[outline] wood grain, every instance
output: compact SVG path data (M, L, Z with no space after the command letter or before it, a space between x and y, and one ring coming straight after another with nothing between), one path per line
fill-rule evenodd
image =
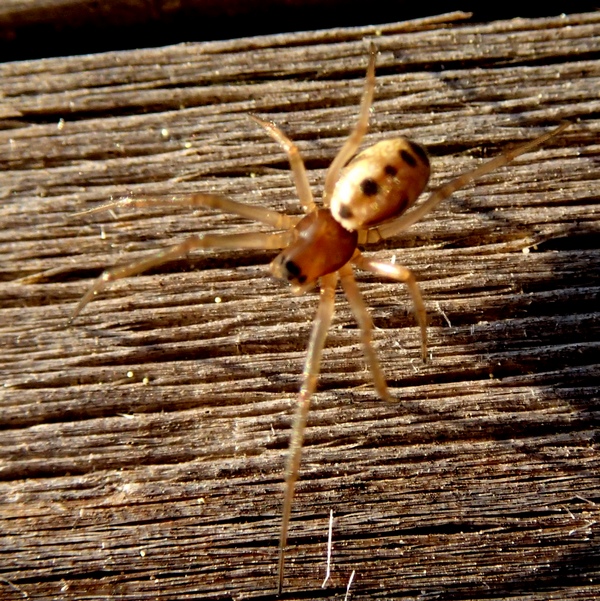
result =
M167 206L80 216L74 214L120 196L211 191L292 213L300 212L284 155L246 115L251 111L277 121L299 145L318 196L326 168L356 117L370 38L378 45L378 84L369 143L403 133L431 149L434 185L517 142L535 137L566 118L574 123L561 137L454 196L404 235L368 250L375 258L400 261L416 271L430 314L431 362L419 362L419 339L405 289L365 274L360 283L377 326L376 345L397 405L377 400L361 355L356 326L341 294L311 414L292 524L284 599L342 598L353 570L352 599L594 599L600 595L598 529L600 493L598 439L599 241L600 15L593 13L543 19L469 23L454 16L405 23L1 64L0 199L0 396L3 433L0 439L0 597L4 599L229 599L274 597L283 466L316 295L295 297L266 271L273 253L258 251L209 251L112 285L69 327L66 321L76 302L105 267L130 261L197 233L262 230L236 217ZM333 575L323 591L329 510L334 510Z

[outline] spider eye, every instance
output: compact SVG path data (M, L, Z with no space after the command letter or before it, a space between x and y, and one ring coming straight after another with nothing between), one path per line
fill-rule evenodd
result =
M288 260L284 262L284 267L287 272L287 280L292 282L296 281L301 284L303 284L306 282L307 276L303 274L301 269L293 260Z

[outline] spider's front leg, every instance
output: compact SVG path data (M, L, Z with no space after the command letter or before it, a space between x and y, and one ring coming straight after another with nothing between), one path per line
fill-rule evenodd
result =
M299 219L263 207L241 203L220 195L197 193L180 196L174 196L168 199L163 196L128 197L75 214L76 216L90 214L114 208L132 207L163 206L167 204L216 209L268 225L275 228L288 231L281 233L259 233L193 236L176 245L153 254L144 259L106 270L96 279L88 291L80 300L69 319L70 324L91 300L112 281L139 274L170 261L184 256L192 250L203 248L242 249L281 249L288 245L293 238L292 231Z
M334 305L335 291L338 279L337 272L323 276L320 280L320 300L310 339L303 372L303 381L292 426L292 431L285 471L285 482L279 550L278 575L278 594L282 591L284 572L284 558L295 486L298 476L307 418L311 398L315 391L318 379L323 349L334 311Z
M236 249L281 249L288 245L292 238L292 232L283 232L281 233L245 233L226 235L215 235L193 236L178 244L151 255L144 259L105 270L95 281L76 306L69 320L69 324L74 320L88 303L101 291L113 281L139 274L175 259L183 257L193 250L205 248Z
M283 131L272 122L263 119L251 113L250 117L258 124L264 128L267 134L277 142L278 142L287 155L294 179L298 197L306 213L316 209L305 166L297 145L287 137Z
M88 215L112 209L128 207L141 208L155 206L183 206L189 208L207 208L219 210L223 212L237 215L244 218L266 224L278 229L291 229L299 221L297 217L287 215L256 205L241 203L219 194L194 193L185 195L156 196L148 195L141 197L127 197L73 214L69 218Z

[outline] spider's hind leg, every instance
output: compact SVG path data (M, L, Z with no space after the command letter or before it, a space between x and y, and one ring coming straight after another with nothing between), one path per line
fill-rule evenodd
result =
M405 267L396 264L374 261L365 257L358 252L352 259L352 263L361 269L375 273L379 275L387 277L406 284L408 288L414 307L421 334L421 352L423 361L427 362L427 316L419 285L412 271Z
M388 401L392 400L383 374L375 352L372 345L372 337L373 323L356 282L352 268L348 263L340 271L341 283L356 320L360 328L363 351L373 377L375 387L379 396L384 400Z
M355 126L346 141L329 167L326 176L323 193L323 202L326 207L328 206L335 186L339 178L340 171L356 152L365 134L367 133L369 124L369 114L373 100L375 85L375 65L377 52L374 44L370 43L370 52L365 84L360 107L359 117Z
M558 135L569 126L571 122L563 122L556 128L532 140L505 151L475 168L456 177L435 189L424 202L420 203L412 210L396 219L368 231L367 241L374 242L394 236L408 228L434 209L437 205L456 191L463 188L483 176L511 162L518 157L537 148L552 138Z

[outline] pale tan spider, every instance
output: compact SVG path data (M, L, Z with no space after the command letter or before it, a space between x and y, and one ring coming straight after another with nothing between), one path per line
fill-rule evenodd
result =
M284 555L296 480L298 476L309 404L316 387L326 335L333 316L335 291L339 280L359 325L364 352L378 395L386 401L392 400L371 342L372 321L355 281L353 266L405 283L411 295L420 329L422 359L426 359L427 343L426 312L419 287L413 274L408 268L395 264L378 262L363 256L356 246L380 241L398 234L419 220L454 192L481 176L508 163L518 156L539 146L565 129L570 123L564 123L552 131L508 151L437 188L418 207L404 214L415 202L427 184L430 168L427 153L421 146L402 137L379 142L352 158L368 128L369 114L374 93L376 49L371 45L366 81L356 125L327 171L321 209L314 202L303 161L296 146L274 123L251 116L287 153L298 196L306 214L303 218L285 215L265 208L243 204L218 195L194 194L173 200L182 204L213 208L269 225L281 232L193 236L176 245L138 261L106 270L96 280L74 309L70 321L74 320L89 301L112 281L137 274L202 248L283 249L270 265L272 274L289 282L295 293L303 293L319 285L320 299L308 347L286 465L278 566L278 593L282 590L284 574ZM145 206L166 202L159 198L125 199L84 212L88 213L124 205Z

